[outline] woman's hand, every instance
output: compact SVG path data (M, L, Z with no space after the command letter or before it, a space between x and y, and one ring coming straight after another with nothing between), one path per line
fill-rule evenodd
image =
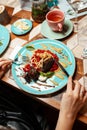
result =
M6 72L9 68L12 62L11 60L3 59L5 58L0 58L0 78L2 78L2 77Z
M80 110L83 106L87 100L87 90L86 92L85 87L82 86L78 81L74 81L74 85L76 86L73 86L73 84L72 77L69 77L67 86L67 90L66 91L63 95L60 108L60 112L58 122L56 128L56 130L72 130L73 125L77 115Z
M87 99L87 93L85 89L86 88L82 86L78 81L74 81L75 86L73 87L72 77L69 77L68 83L67 86L67 90L64 94L61 102L61 111L65 114L66 114L67 117L75 119L77 115L77 114L85 103Z

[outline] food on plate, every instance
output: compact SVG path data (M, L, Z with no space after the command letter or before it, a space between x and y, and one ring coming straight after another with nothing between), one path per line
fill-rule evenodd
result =
M44 81L48 78L52 76L54 74L55 70L59 69L58 68L58 64L55 62L58 62L59 59L58 56L49 50L45 50L37 49L36 52L35 50L33 55L32 55L30 63L29 63L23 67L23 71L26 73L25 78L26 81L29 82L32 80L36 81L36 80L40 79L38 80Z
M26 65L24 69L26 69L27 69L27 72L25 76L25 80L28 82L30 82L32 78L34 81L38 80L39 74L39 73L32 65L31 67L28 63L28 65ZM29 67L28 68L28 66L29 66ZM25 70L25 71L26 71L26 70Z
M28 30L30 26L29 26L27 22L22 20L18 20L20 21L16 21L14 24L14 26L20 29L24 30Z
M59 59L58 56L50 51L51 50L43 50L39 49L37 50L36 50L31 58L31 62L34 67L35 68L39 71L45 72L44 71L46 70L43 71L44 67L44 63L45 65L47 61L48 62L49 59L49 63L51 59L52 61L52 58L56 60L56 63ZM53 71L57 69L58 67L58 65L54 62L52 66L50 67L50 71ZM47 73L49 71L48 69ZM48 68L48 65L47 66Z

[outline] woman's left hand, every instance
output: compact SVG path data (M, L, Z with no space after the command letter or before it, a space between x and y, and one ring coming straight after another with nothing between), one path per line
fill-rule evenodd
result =
M2 78L2 77L6 72L9 68L12 62L12 61L7 59L1 58L0 59L0 78Z

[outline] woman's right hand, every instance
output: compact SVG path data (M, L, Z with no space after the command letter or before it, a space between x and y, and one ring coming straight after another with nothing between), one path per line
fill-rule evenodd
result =
M87 91L86 91L84 86L81 85L78 81L74 81L74 85L76 86L73 86L73 84L72 77L69 77L67 86L67 90L66 91L63 95L61 103L59 117L58 122L56 128L56 130L72 130L73 125L78 113L82 107L83 107L87 100Z
M68 118L69 117L75 119L77 115L77 114L83 106L85 103L87 99L87 91L86 91L84 86L81 85L78 81L74 81L75 86L73 88L73 84L72 77L69 77L68 84L67 85L67 89L63 96L61 103L61 109L62 113L66 114Z

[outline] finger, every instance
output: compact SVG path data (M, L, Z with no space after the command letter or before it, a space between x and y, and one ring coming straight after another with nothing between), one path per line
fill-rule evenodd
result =
M8 59L2 58L0 58L0 63L2 61L6 61Z
M3 61L4 59L5 58L0 58L0 61Z
M2 70L4 71L7 70L8 66L8 64L4 64L1 69Z
M87 100L87 92L86 90L83 98L83 102L86 102Z
M85 87L83 86L81 86L80 93L80 98L83 99L85 92Z
M11 63L9 62L7 63L2 66L2 70L5 70L6 68L6 70L10 67Z
M4 74L4 71L0 71L0 80Z
M4 60L0 62L0 67L1 67L5 64L10 64L12 62L9 60Z
M74 93L77 95L80 95L81 84L76 80L75 82L74 80L75 85L74 89Z
M73 89L72 86L72 78L73 77L69 76L67 86L67 92L70 93L71 93Z

